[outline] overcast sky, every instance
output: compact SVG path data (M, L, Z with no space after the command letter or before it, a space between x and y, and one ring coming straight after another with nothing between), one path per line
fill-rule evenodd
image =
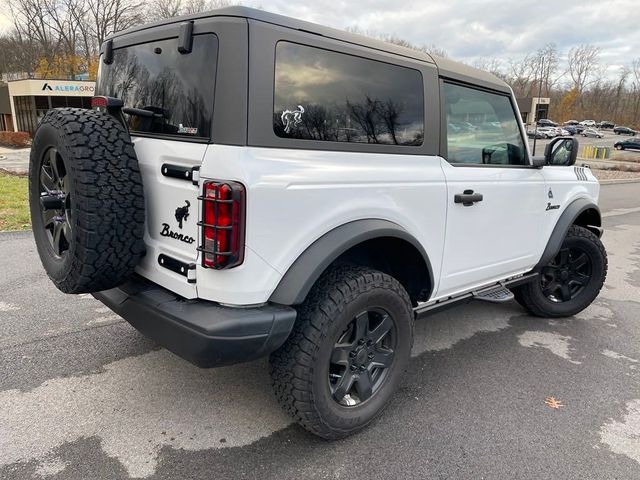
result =
M284 0L263 0L262 6L268 10L340 28L356 25L363 30L373 30L398 36L417 44L433 44L446 50L453 59L471 62L480 57L498 58L505 61L510 57L520 57L536 50L548 42L555 42L563 54L572 47L585 43L597 45L602 49L602 61L614 68L640 56L640 0L580 0L568 2L546 2L538 0L451 0L439 2L415 1L361 0L351 1L317 0L307 3Z
M538 0L450 0L438 2L421 1L357 0L346 1L334 0L245 0L245 4L259 4L266 10L338 28L344 28L357 25L360 29L395 35L419 45L433 44L446 50L451 58L471 63L479 57L500 59L517 58L536 50L548 42L555 42L562 54L566 53L571 47L586 43L594 44L602 49L601 59L613 71L640 55L640 0L576 0L569 2L546 2ZM0 30L11 25L8 19L0 13Z

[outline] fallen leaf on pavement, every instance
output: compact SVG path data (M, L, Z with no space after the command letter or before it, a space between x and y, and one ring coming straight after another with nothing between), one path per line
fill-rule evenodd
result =
M545 400L545 404L551 408L555 409L559 409L565 406L559 400L554 397L546 397Z

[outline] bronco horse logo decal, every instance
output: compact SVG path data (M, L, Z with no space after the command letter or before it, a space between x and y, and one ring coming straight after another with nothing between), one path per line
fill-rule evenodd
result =
M305 111L301 105L298 105L298 110L285 110L282 112L281 119L282 122L285 127L284 130L285 133L290 133L293 127L297 127L302 121L302 115Z
M185 206L179 207L175 210L175 217L179 227L181 230L183 227L183 221L186 221L189 216L189 212L190 202L187 200L185 200Z

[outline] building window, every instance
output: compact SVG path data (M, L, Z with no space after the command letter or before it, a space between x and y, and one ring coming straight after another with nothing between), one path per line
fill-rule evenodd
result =
M50 108L49 103L49 97L45 96L37 96L33 98L35 99L35 103L37 122L39 123L45 115Z
M30 96L16 96L14 99L14 104L16 112L16 120L18 131L23 131L33 133L37 126L37 120L35 106L34 97Z
M276 50L275 85L273 124L274 133L279 137L323 141L417 146L422 144L424 135L424 99L421 73L416 70L373 60L287 42L278 42Z

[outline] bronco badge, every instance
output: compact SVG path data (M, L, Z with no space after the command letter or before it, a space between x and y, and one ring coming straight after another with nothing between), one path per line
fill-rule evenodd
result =
M163 223L162 225L163 227L160 233L161 236L169 237L190 244L194 243L196 241L193 237L176 232L172 231L168 223ZM178 226L181 230L183 227L183 222L187 221L189 216L189 212L190 202L187 200L185 200L185 206L179 207L175 210L175 218L178 223Z

